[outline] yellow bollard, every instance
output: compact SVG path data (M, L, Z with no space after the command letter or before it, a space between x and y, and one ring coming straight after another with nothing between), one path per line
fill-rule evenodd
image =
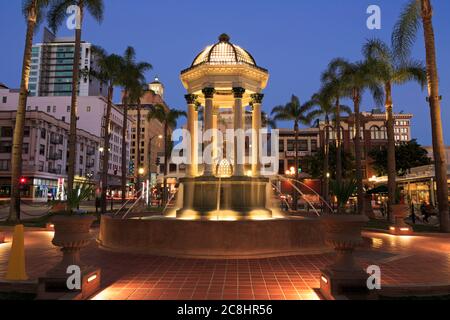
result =
M14 229L13 240L11 250L6 278L7 281L24 281L28 280L25 267L25 259L24 236L24 225L16 225Z

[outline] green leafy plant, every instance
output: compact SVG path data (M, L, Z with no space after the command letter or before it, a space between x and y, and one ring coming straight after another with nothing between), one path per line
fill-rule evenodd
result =
M84 184L67 193L67 201L53 201L50 203L53 208L54 212L58 214L64 213L65 214L74 214L79 207L81 202L85 201L89 199L93 192L93 187L90 185ZM60 205L64 205L64 209L61 209Z
M350 180L343 180L341 184L337 183L337 181L332 181L331 185L331 189L334 196L336 196L337 200L338 207L340 212L344 209L349 200L352 195L354 195L357 189L357 184L356 180L352 179Z

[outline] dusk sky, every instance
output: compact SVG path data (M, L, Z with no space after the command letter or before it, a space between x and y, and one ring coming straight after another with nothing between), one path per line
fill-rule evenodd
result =
M389 42L392 29L406 0L313 0L292 0L270 1L265 0L225 1L194 0L190 1L105 0L105 20L99 25L88 17L84 25L83 39L103 47L109 52L122 54L128 44L136 48L138 59L153 63L154 69L147 74L149 82L157 74L166 87L166 101L172 107L185 110L184 89L179 79L180 71L190 66L194 58L205 46L216 42L220 33L229 33L232 42L243 47L253 55L258 65L268 69L271 76L268 87L265 91L264 110L268 112L277 105L286 103L292 94L298 95L303 102L307 100L320 88L320 75L332 58L343 57L353 60L361 59L361 46L367 38L378 37ZM25 30L25 22L21 14L21 0L0 0L0 28L2 35L2 49L0 55L0 81L13 88L19 87ZM444 130L446 142L450 144L450 128L446 121L450 118L448 103L450 96L450 0L434 0L434 24L436 35L438 62L440 72ZM394 110L414 113L413 134L422 144L429 145L431 141L429 110L425 100L426 94L416 83L394 88ZM379 5L382 10L382 29L373 31L366 28L367 8L371 4ZM413 58L424 60L423 35L420 31ZM371 110L374 106L373 101L367 95L363 102L363 110ZM72 35L63 25L59 33L60 37ZM42 27L35 37L35 42L42 42ZM279 127L289 127L290 123L280 123Z

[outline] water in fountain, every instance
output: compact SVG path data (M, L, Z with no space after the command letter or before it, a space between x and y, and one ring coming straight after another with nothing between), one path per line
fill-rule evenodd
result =
M276 190L281 197L282 193L282 192L280 188L274 184L272 184L272 187L276 189ZM288 201L286 199L282 199L282 200L287 206L290 211L291 209L291 208Z

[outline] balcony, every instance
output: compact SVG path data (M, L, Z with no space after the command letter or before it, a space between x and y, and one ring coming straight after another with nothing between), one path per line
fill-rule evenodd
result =
M61 175L61 169L55 168L50 168L49 167L48 172L52 174Z
M53 160L57 161L58 160L62 160L62 153L54 153L50 154L48 158L50 159L48 160Z
M61 135L51 135L50 139L50 143L56 145L62 145L63 143L63 136Z

